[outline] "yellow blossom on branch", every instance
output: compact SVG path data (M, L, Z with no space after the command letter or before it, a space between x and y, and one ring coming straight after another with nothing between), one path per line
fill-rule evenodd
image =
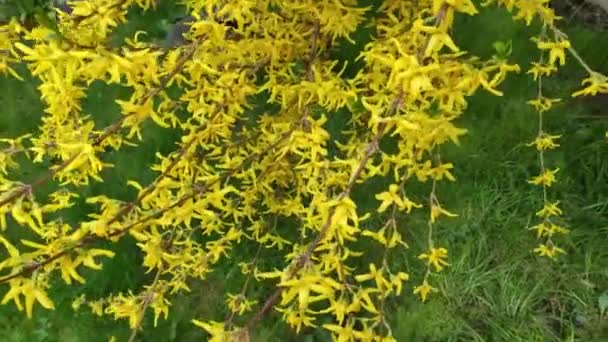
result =
M539 77L545 77L550 75L556 71L557 71L557 69L554 65L548 64L543 64L536 62L532 62L532 66L527 72L528 74L532 74L535 81L537 81Z
M438 217L442 216L453 217L457 217L458 215L451 212L443 208L438 204L433 204L431 205L430 216L430 222L434 224Z
M429 294L433 292L438 292L438 289L430 285L427 281L428 280L424 280L422 284L418 286L414 287L413 293L419 295L422 301L425 302L428 298Z
M573 93L571 97L575 97L583 95L589 95L594 96L599 93L604 93L602 94L608 93L608 77L599 73L593 72L589 77L583 80L581 85L586 86L580 90Z
M428 265L432 265L435 269L437 272L443 271L444 267L449 265L445 260L448 255L447 249L443 248L436 248L432 247L427 253L423 253L418 256L418 259L426 260Z
M543 50L549 50L549 65L554 65L557 61L560 66L565 64L565 50L571 47L570 42L566 40L556 41L557 42L549 41L545 41L538 39L533 39L537 44L538 49Z
M561 146L554 141L558 139L562 136L560 135L554 135L544 134L544 133L539 136L532 142L526 145L529 146L535 146L538 151L541 151L553 149L558 147Z
M377 210L380 213L384 212L388 207L392 205L396 205L398 209L410 213L413 208L419 208L422 206L420 204L416 204L406 197L398 193L398 184L391 184L389 187L389 191L380 193L375 195L376 199L382 201L380 205Z
M535 177L528 181L528 183L536 185L541 185L549 187L555 182L555 175L559 170L559 168L557 168L553 170L546 170L541 174Z
M565 254L564 250L552 244L541 244L536 248L535 247L534 252L538 254L540 256L546 256L552 259L556 259L554 258L559 254Z
M549 111L554 106L552 105L561 101L561 99L552 99L541 96L533 100L529 100L527 103L533 106L537 111L542 113L543 112Z
M10 289L3 297L0 303L5 305L8 301L13 300L18 309L21 311L23 310L23 305L21 301L21 296L23 296L25 300L25 310L28 318L32 318L34 302L39 302L45 309L54 309L55 307L53 302L47 297L46 288L48 287L48 283L31 279L14 279L9 282Z

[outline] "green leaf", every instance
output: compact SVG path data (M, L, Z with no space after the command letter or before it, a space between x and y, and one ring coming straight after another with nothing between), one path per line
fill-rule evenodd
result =
M602 317L608 308L608 291L600 295L598 299L598 304L600 312L600 314Z
M506 59L511 55L512 51L512 41L510 40L508 41L497 41L492 44L493 48L495 49L496 53L495 57L499 59Z
M9 18L16 17L20 14L17 8L13 5L5 3L1 3L3 4L0 4L0 19L5 20Z
M23 15L24 14L28 14L32 12L34 10L35 6L34 0L22 0L17 2L18 7L21 9Z

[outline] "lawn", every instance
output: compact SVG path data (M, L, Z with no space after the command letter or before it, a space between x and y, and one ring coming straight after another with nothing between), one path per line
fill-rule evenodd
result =
M411 286L421 280L424 270L415 257L425 249L426 216L410 215L400 223L407 227L409 249L403 249L391 256L392 267L405 269L413 278L402 295L386 303L397 341L608 341L608 142L604 134L608 129L608 100L603 108L588 100L572 100L569 95L586 75L570 58L568 66L545 84L547 95L564 99L546 118L549 132L562 135L560 148L548 154L547 162L560 168L559 181L551 192L562 201L566 220L572 231L562 242L568 254L555 261L537 257L532 252L538 241L529 229L542 199L541 191L527 183L527 179L538 173L538 154L527 145L537 133L537 114L525 102L535 96L536 84L524 73L510 77L502 87L504 98L481 92L470 99L469 106L460 123L470 131L459 146L449 146L442 150L442 157L454 163L457 182L440 184L438 198L460 217L440 221L435 234L437 242L450 250L450 268L432 279L441 291L424 304L411 294ZM56 311L45 311L37 307L31 320L10 305L0 306L0 341L107 341L111 335L124 342L130 335L127 323L93 315L85 310L74 312L70 302L81 293L94 298L148 284L152 276L142 271L140 250L132 248L134 242L125 237L114 249L117 257L106 261L102 272L82 272L88 282L82 286L58 286L51 294L57 305ZM242 283L236 265L239 259L252 257L256 250L240 252L213 273L207 281L192 284L192 293L174 298L168 319L153 328L151 314L146 318L144 331L137 338L142 341L199 341L205 339L205 333L190 323L191 318L220 319L226 315L224 292L236 292ZM179 133L149 123L143 133L144 143L137 147L127 147L103 157L117 166L104 172L105 183L94 183L81 193L81 204L63 213L65 221L75 223L84 219L92 209L83 199L98 194L128 200L135 196L133 189L125 186L127 180L135 179L146 185L155 175L146 167L154 162L156 152L166 153L174 149ZM485 58L491 55L493 41L512 41L513 51L510 59L525 68L538 54L530 39L540 28L513 22L503 10L485 9L480 16L458 19L455 30L458 46ZM43 111L34 79L22 81L0 77L0 139L35 131ZM605 32L595 32L571 22L564 28L584 59L600 72L608 73L608 40ZM83 108L102 128L121 114L114 100L128 97L128 90L95 82L90 88ZM296 336L272 313L252 336L254 341L326 341L330 337L311 328ZM130 26L120 28L120 35L129 34L140 28L151 27L151 37L161 37L169 8L162 8L147 14L133 13ZM367 194L378 192L385 182L380 181L356 188L354 196L361 211L373 211L378 203ZM370 33L363 27L354 36L357 44L344 43L335 53L337 59L353 61ZM20 180L31 181L49 165L27 165L14 173ZM344 115L335 115L327 124L330 132L344 120ZM427 185L418 185L411 193L426 194ZM261 298L271 290L266 287L254 287ZM264 103L261 95L254 110ZM39 191L43 197L51 185ZM7 286L0 286L0 294L4 294ZM274 262L270 254L266 262Z

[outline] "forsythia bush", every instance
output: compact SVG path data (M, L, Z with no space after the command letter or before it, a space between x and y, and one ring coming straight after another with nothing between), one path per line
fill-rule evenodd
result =
M217 317L196 317L192 322L209 333L212 341L246 340L250 329L273 309L296 331L330 317L333 323L321 325L339 341L394 341L383 309L386 298L407 292L426 300L436 291L431 277L448 266L448 248L434 243L433 228L438 220L455 216L435 193L442 180L454 181L451 163L440 156L441 145L456 142L467 132L454 123L467 108L467 98L479 90L502 96L499 86L509 74L523 69L539 83L538 97L529 101L538 111L538 136L530 143L540 155L539 175L528 181L543 188L544 202L533 229L541 241L535 253L552 258L565 251L557 246L558 235L569 232L560 219L562 212L549 190L559 171L544 162L543 156L558 145L559 137L543 130L543 115L558 100L545 97L541 79L555 73L569 52L590 74L573 96L608 92L608 79L590 68L576 53L546 0L490 0L478 5L471 0L383 0L376 14L352 0L315 1L237 0L182 0L193 17L180 44L166 48L144 41L145 32L139 32L119 46L108 44L113 30L126 20L126 13L136 5L145 10L155 6L155 0L74 0L54 13L55 25L27 28L15 19L0 26L0 72L9 77L21 78L15 66L24 63L40 82L39 91L46 107L38 132L0 141L0 222L2 305L12 302L30 318L36 303L49 310L55 307L48 293L52 279L59 275L66 284L84 283L83 268L101 270L104 261L117 253L108 247L130 234L143 255L142 270L155 276L147 287L102 298L77 298L74 307L85 305L98 314L128 319L135 336L148 309L156 319L168 316L172 296L188 289L193 280L202 280L235 249L258 247L257 257L239 264L246 280L240 293L226 295L232 315L220 323ZM149 184L128 181L139 193L130 203L102 195L85 199L99 208L76 226L65 223L56 213L72 206L84 186L104 181L99 174L111 166L103 157L127 145L142 144L141 125L148 121L182 131L179 149L166 155L159 154L151 168L158 176ZM543 25L535 40L540 53L537 61L526 67L508 63L508 46L498 43L496 55L486 61L461 50L454 42L452 28L455 16L478 14L478 6L502 6L529 25L536 19ZM406 285L410 275L389 265L390 253L407 247L399 217L419 210L428 214L428 250L417 258L428 267L421 283ZM119 121L99 130L80 104L94 80L130 88L130 98L116 101L123 113ZM343 75L346 66L331 58L331 48L367 23L374 26L375 34L359 57L363 66L352 79ZM360 212L351 196L354 188L380 175L392 183L375 197L379 204L376 214L386 224L363 230L360 223L371 216ZM53 163L48 172L27 185L10 176L20 154L37 163ZM266 92L273 109L255 116L249 112L252 95ZM263 298L250 298L247 284L254 281L271 283L276 290ZM325 122L339 111L350 113L338 136L329 133ZM412 194L407 186L416 182L431 182L430 194ZM266 250L282 256L273 269L260 266ZM45 202L35 198L36 189L49 182L55 187ZM35 239L10 239L9 230L30 229ZM299 222L297 230L286 229L275 223L281 217ZM358 247L364 239L375 243L374 257ZM354 269L354 259L369 264L368 269ZM390 141L392 148L382 149L382 141Z

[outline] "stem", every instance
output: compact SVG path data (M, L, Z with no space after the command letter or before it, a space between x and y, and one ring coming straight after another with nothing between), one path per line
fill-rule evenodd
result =
M157 284L159 280L162 269L160 267L156 273L155 277L151 286L145 294L141 313L128 341L128 342L132 342L134 341L138 331L142 326L146 311L149 306L154 298L154 292L156 289Z

